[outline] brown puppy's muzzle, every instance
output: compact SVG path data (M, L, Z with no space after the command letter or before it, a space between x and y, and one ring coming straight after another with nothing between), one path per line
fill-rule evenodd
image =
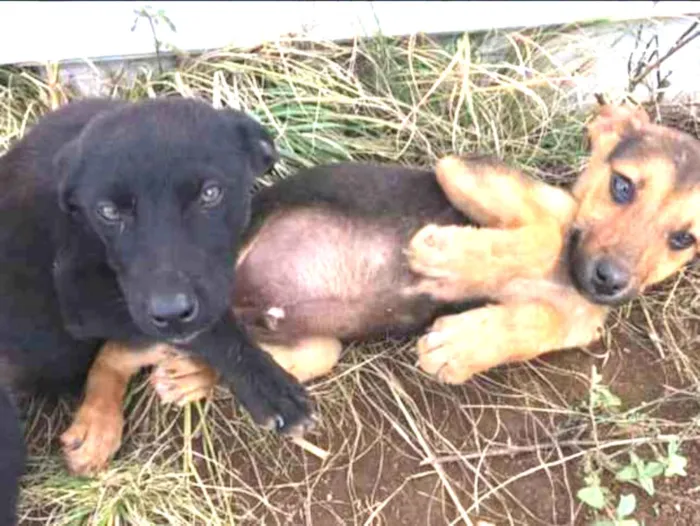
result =
M611 306L620 305L634 298L637 294L637 288L633 272L623 259L607 253L588 254L583 247L581 230L577 230L572 233L569 244L568 267L570 276L577 290L590 301L597 304Z

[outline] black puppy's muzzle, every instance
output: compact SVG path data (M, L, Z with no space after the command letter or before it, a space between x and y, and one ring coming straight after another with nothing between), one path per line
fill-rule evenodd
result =
M568 263L569 273L574 284L578 291L591 302L602 305L615 306L622 304L632 299L636 294L634 283L633 274L624 263L607 254L592 256L587 256L581 248L581 230L573 230L569 238Z
M145 301L145 312L151 325L160 333L169 334L181 334L191 332L200 317L200 301L194 289L186 278L178 273L162 273L154 277L144 297Z
M151 295L148 301L148 313L153 324L158 328L167 327L169 324L176 323L186 324L194 320L198 314L199 304L197 298L192 294L180 291L178 292L171 292L155 293Z

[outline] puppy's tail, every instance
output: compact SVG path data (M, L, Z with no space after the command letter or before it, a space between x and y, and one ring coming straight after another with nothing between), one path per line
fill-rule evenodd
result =
M16 507L19 488L19 480L24 471L25 465L25 447L19 415L8 391L0 387L0 526L12 526L16 524Z

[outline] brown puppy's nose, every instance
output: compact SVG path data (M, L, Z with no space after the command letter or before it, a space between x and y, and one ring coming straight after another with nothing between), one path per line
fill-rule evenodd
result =
M628 287L630 280L630 274L626 268L607 257L603 257L596 262L590 279L596 293L602 296L615 296Z
M198 303L196 297L186 292L180 291L174 292L165 292L155 293L151 295L148 301L148 313L154 325L162 327L174 322L185 323L192 321L196 316L198 308Z

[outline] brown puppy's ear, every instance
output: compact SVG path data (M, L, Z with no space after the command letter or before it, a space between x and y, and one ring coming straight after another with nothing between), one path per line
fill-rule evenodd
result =
M58 181L58 203L60 208L63 212L70 213L74 212L76 207L73 201L73 193L76 183L77 175L80 162L80 146L79 139L74 139L63 146L55 155L52 161L55 176Z
M256 177L265 174L279 159L279 154L272 138L268 132L255 119L241 111L230 109L221 110L231 121L235 126L235 132L249 157L250 166Z
M618 142L620 138L626 135L641 131L650 121L648 115L644 109L640 107L624 106L605 104L601 108L598 114L587 126L589 138L592 150L608 149Z

